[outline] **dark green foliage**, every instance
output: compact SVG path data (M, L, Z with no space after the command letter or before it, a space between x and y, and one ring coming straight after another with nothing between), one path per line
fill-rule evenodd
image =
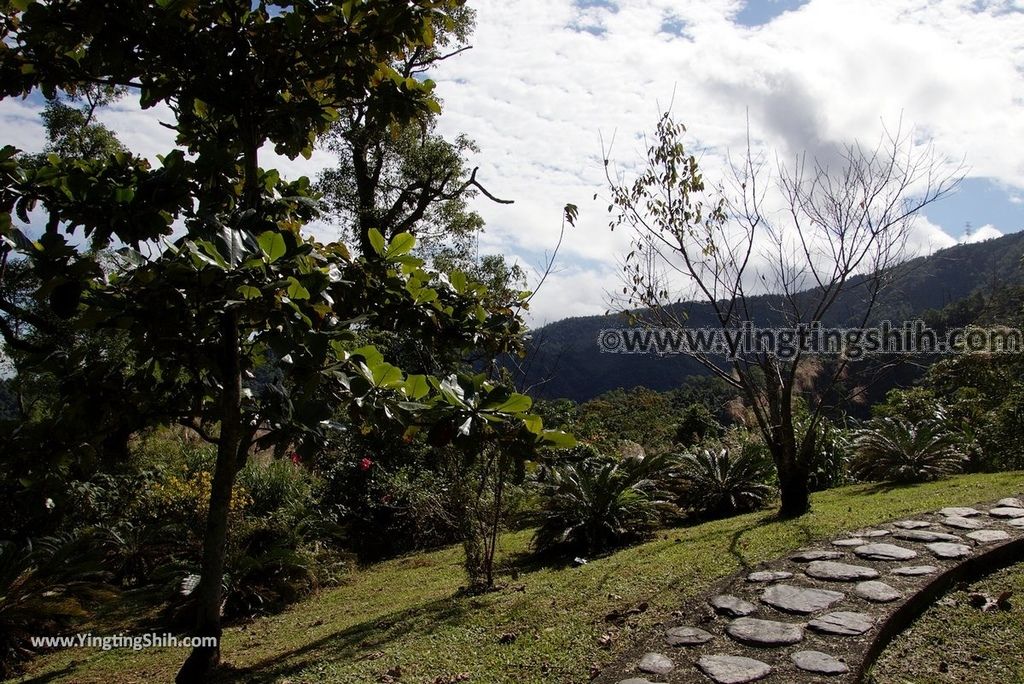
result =
M702 404L692 404L685 409L681 419L676 427L675 442L685 447L692 446L706 439L714 439L720 437L723 432L723 428L708 408Z
M618 460L607 458L598 458L554 467L541 487L541 509L539 513L539 525L534 538L534 547L540 551L562 550L590 554L599 553L645 537L658 527L664 513L672 509L663 483L673 465L672 456L661 455Z
M677 472L677 487L680 506L689 509L701 516L714 517L724 517L761 508L776 490L766 483L772 476L772 464L762 449L752 443L733 451L726 448L701 450L681 456Z
M856 459L853 465L853 474L860 479L902 482L917 482L930 480L962 470L966 459L958 437L938 420L929 420L912 423L901 418L877 418L855 433L853 445L856 452Z
M107 577L98 563L92 540L80 536L63 535L43 538L20 545L9 542L0 542L0 676L8 677L14 673L18 662L33 654L29 637L61 634L77 621L88 616L87 607L90 602L111 598L111 592L104 583Z

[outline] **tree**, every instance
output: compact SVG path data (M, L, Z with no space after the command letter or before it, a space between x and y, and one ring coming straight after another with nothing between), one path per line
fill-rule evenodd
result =
M339 166L322 172L317 183L330 210L364 254L371 249L368 237L370 229L378 229L387 238L405 231L417 236L422 252L467 256L484 223L479 214L469 209L466 202L480 192L493 201L506 204L513 202L496 198L477 179L477 169L467 168L466 154L479 151L475 143L463 134L450 141L436 132L437 111L424 111L397 127L383 125L373 113L387 104L372 90L365 97L352 102L333 123L326 138L328 148L338 156ZM475 20L475 11L461 4L449 11L447 24L436 28L432 45L419 45L394 57L390 66L404 79L421 79L440 63L470 49L468 42Z
M514 311L493 308L489 291L457 271L442 279L411 254L414 236L367 231L370 249L357 259L340 243L323 244L300 232L318 211L309 179L287 180L259 163L266 146L287 157L306 156L339 112L375 93L366 119L385 129L437 108L432 82L401 75L390 65L401 56L432 44L434 28L448 23L457 0L270 3L263 0L60 1L3 1L3 41L0 50L0 97L24 96L38 89L51 98L92 85L128 89L145 109L164 102L171 109L179 147L162 156L157 166L121 150L92 160L48 155L42 164L26 164L12 146L0 150L0 232L6 246L30 258L52 313L83 327L121 330L127 337L139 381L163 399L145 418L151 422L183 422L217 447L197 599L196 636L220 636L224 554L232 487L252 448L298 441L307 453L330 438L332 410L344 405L360 430L429 430L432 444L474 444L496 434L493 426L512 419L508 437L526 451L543 440L562 441L527 414L530 400L482 378L409 376L371 347L356 347L354 330L362 326L417 330L434 345L501 352L521 349L522 323ZM205 681L220 659L220 646L194 648L178 675L178 682ZM35 209L46 215L40 239L32 241L12 218L29 225ZM277 380L257 387L250 379L273 358L280 360ZM102 268L96 252L117 245L123 263L110 273ZM90 251L69 240L80 228ZM151 259L139 251L144 244L161 250Z
M715 326L735 337L755 323L791 331L821 323L841 304L853 308L861 328L869 321L880 291L896 278L916 213L953 190L961 173L935 157L930 147L916 148L909 136L898 132L868 150L855 143L837 150L832 160L811 159L802 154L790 165L778 162L774 179L767 165L748 148L743 161L732 168L735 196L708 188L697 161L681 142L686 129L665 113L660 120L643 169L631 184L606 169L611 192L612 229L623 225L632 230L633 246L624 263L623 310L644 309L633 315L644 324L686 331L685 301L701 300L712 306ZM782 355L756 345L746 350L742 346L726 360L696 348L687 353L741 392L772 455L779 476L782 516L799 516L809 509L809 472L815 449L816 424L822 417L828 393L844 375L850 359L847 348L829 364L823 364L804 350ZM800 396L807 400L808 420L800 436L793 414ZM751 291L773 294L768 305L756 307Z

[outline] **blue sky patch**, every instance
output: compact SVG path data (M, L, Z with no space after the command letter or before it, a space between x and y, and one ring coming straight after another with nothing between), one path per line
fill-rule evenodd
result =
M1024 192L1012 190L999 183L987 178L968 178L963 181L955 192L926 208L923 212L931 222L941 226L946 232L958 239L963 236L968 222L974 230L986 225L992 225L1004 233L1016 232L1024 229Z
M806 4L810 0L748 0L743 8L733 19L736 24L753 28L769 23L774 19L786 12L795 10Z

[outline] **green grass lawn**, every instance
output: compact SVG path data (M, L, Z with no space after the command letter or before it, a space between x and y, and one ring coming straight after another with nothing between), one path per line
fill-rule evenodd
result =
M503 536L501 554L507 563L501 591L474 597L457 593L463 581L460 549L452 548L393 560L353 573L345 585L321 592L285 612L228 629L223 639L224 659L236 669L224 681L365 683L379 681L389 670L400 667L402 684L455 682L465 672L472 683L587 683L590 668L610 661L650 627L724 577L826 536L945 506L973 504L1020 493L1024 488L1024 472L961 476L934 483L895 488L861 485L819 493L813 497L813 513L795 520L777 521L769 511L664 532L652 541L576 567L531 566L526 555L531 532L517 532ZM157 649L139 652L71 650L48 655L31 663L26 681L100 683L169 682L185 654L183 650ZM597 639L609 629L603 617L613 610L634 607L644 602L650 606L620 631L611 650L600 649Z
M888 646L872 670L870 682L877 684L1018 684L1024 681L1024 564L1018 564L992 574L977 583L949 593L939 602L928 609L919 619ZM1011 610L984 612L970 605L968 594L979 592L997 598L1003 591L1012 591Z

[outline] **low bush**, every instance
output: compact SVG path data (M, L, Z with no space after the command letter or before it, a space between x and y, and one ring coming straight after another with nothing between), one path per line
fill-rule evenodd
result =
M955 433L945 428L939 420L925 420L914 424L898 417L875 418L855 433L854 444L856 458L853 468L854 476L864 480L880 480L900 482L917 482L930 480L962 470L966 460L960 439Z

